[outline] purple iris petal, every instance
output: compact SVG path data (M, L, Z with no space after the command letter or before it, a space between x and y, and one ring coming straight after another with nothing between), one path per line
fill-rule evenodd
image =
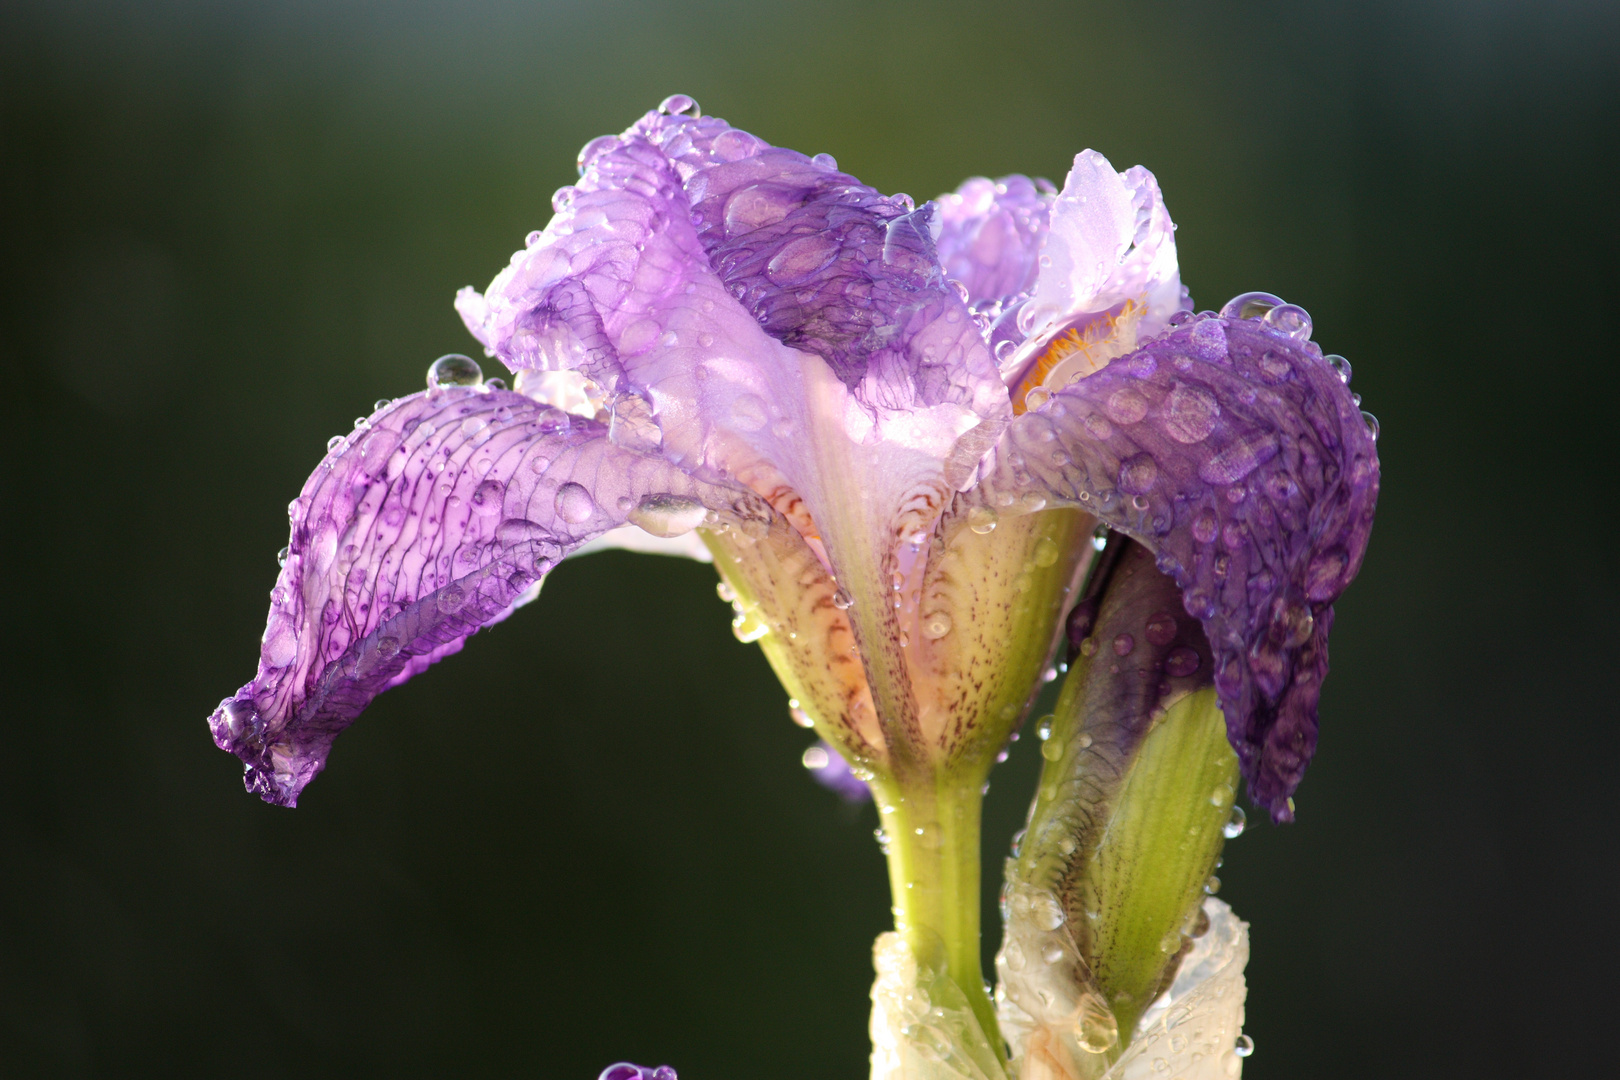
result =
M340 440L291 505L291 539L263 638L258 675L210 716L215 742L245 761L247 787L272 803L293 806L301 789L323 768L332 740L379 694L460 649L467 635L502 619L531 595L545 573L572 549L629 520L665 534L694 526L712 510L764 519L770 512L748 491L697 480L664 460L612 445L603 425L549 408L517 393L456 385L394 401Z
M838 379L871 414L912 414L915 442L936 458L940 431L949 443L981 419L1003 420L1008 411L1004 388L974 319L940 267L933 243L938 220L931 204L915 211L905 197L886 197L837 170L831 159L775 148L717 119L653 112L619 137L598 138L581 154L582 178L555 198L556 216L482 293L463 289L457 306L475 336L513 368L576 368L611 392L629 391L648 401L667 455L739 470L714 433L735 434L791 474L794 446L771 446L772 409L788 424L808 394L795 351L819 355ZM958 411L927 418L919 410L942 404Z
M987 465L978 497L993 508L1033 494L1081 506L1146 544L1182 589L1187 610L1202 621L1216 654L1216 685L1253 800L1282 820L1290 816L1289 800L1315 748L1319 688L1327 669L1326 642L1334 601L1359 569L1373 519L1380 471L1373 437L1338 372L1312 342L1257 321L1205 315L1056 393L1043 407L1016 419Z
M885 607L891 569L885 564L898 539L930 528L953 490L965 484L1011 414L1010 400L976 320L937 262L933 207L912 210L909 199L884 196L838 171L830 158L777 149L716 119L654 111L621 135L594 140L582 153L580 182L557 193L554 218L482 293L463 289L457 306L474 335L513 368L576 368L607 390L616 440L622 424L631 445L741 479L790 515L858 606L855 631L893 716L910 709L893 612Z
M942 228L936 245L945 274L967 287L969 303L1006 299L1032 289L1039 271L1038 257L1049 223L1053 189L1048 185L1045 195L1030 178L1014 174L994 181L978 176L963 183L956 191L939 199Z

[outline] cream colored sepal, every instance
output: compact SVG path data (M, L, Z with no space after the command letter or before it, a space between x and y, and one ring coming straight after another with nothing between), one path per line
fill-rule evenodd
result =
M1243 972L1249 956L1247 924L1238 919L1225 902L1210 896L1202 903L1210 928L1191 942L1170 988L1144 1013L1124 1053L1105 1071L1098 1071L1101 1057L1082 1052L1076 1055L1067 1031L1059 1032L1037 1022L997 988L999 1021L1013 1046L1017 1080L1079 1080L1090 1076L1102 1080L1238 1080L1243 1063L1240 1045L1246 988Z
M920 959L902 934L891 931L879 935L874 944L873 955L876 977L871 993L871 1080L1008 1080L1001 1055L992 1049L964 994L945 971L944 946L934 935L933 950L925 944L921 950L932 955ZM919 930L912 933L927 940L928 932Z

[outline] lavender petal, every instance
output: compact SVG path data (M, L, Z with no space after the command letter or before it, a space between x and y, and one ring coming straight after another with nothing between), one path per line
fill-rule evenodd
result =
M993 181L983 177L974 177L938 200L942 229L936 245L946 275L967 287L969 304L1006 299L1032 289L1039 272L1038 258L1049 224L1052 196L1041 192L1030 178L1016 174Z
M534 595L544 574L571 550L628 521L663 535L698 524L711 512L764 523L771 511L747 490L694 478L661 458L613 446L603 424L562 413L514 392L448 386L391 402L333 447L289 508L292 528L287 557L274 591L257 676L209 717L216 744L244 760L247 787L272 803L290 806L323 766L333 740L382 691L400 684L461 647L467 635L502 619Z
M1372 525L1380 466L1372 434L1337 372L1314 344L1252 320L1207 316L1190 322L1055 394L1044 406L1016 419L985 466L976 498L989 509L1039 497L1085 508L1148 546L1183 591L1185 607L1203 623L1216 656L1216 684L1252 799L1279 819L1291 817L1290 799L1316 746L1319 686L1327 670L1327 639L1333 603L1359 570Z
M1173 225L1153 174L1139 165L1117 173L1103 155L1089 149L1076 156L1063 188L1052 204L1049 227L1042 247L1040 272L1029 299L1016 313L1016 328L1024 344L1005 358L1001 370L1010 385L1047 342L1067 328L1084 324L1087 318L1129 302L1140 309L1135 341L1147 341L1166 330L1170 317L1189 305L1180 280Z

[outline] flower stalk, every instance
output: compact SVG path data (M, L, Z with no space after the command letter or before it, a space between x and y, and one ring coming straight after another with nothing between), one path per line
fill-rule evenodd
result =
M943 950L944 971L962 992L988 1043L1000 1057L1001 1037L993 1003L985 987L981 963L980 888L980 834L983 776L937 773L931 783L901 785L888 780L871 784L881 818L880 839L888 863L895 927L918 958L926 958Z

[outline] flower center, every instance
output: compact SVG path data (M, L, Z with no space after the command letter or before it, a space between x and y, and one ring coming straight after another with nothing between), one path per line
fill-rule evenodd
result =
M1051 339L1016 385L1011 396L1014 415L1020 415L1043 404L1056 391L1105 367L1110 361L1135 349L1137 342L1137 327L1146 310L1145 304L1133 299L1102 312L1085 316Z

